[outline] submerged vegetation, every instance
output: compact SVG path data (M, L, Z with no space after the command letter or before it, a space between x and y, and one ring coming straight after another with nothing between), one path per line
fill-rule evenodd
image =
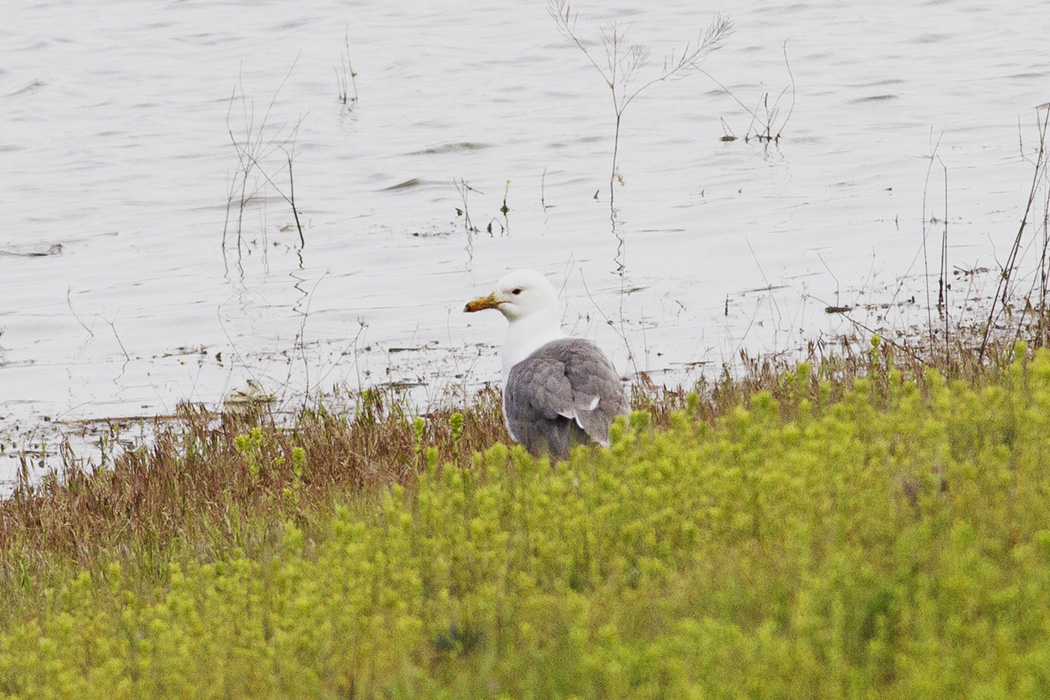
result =
M755 362L744 379L722 381L688 393L636 390L634 414L613 429L610 449L580 449L558 466L506 447L496 391L483 392L472 407L412 418L394 397L370 391L359 397L353 418L314 407L285 430L259 414L218 419L190 409L151 446L127 453L113 469L26 485L0 507L0 697L358 697L627 698L650 697L1037 697L1050 686L1050 375L1050 352L997 346L990 364L943 363L938 372L877 338L865 352L839 352L792 367Z

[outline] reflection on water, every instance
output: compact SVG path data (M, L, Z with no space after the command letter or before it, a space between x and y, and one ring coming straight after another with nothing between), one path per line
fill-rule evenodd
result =
M683 2L642 9L630 2L580 4L577 31L593 51L600 51L600 27L613 20L651 50L650 72L705 28L716 11L731 12L736 32L704 65L712 76L656 84L623 112L613 213L607 195L615 123L607 88L578 49L558 32L542 3L312 3L311 7L189 1L148 9L117 0L67 4L15 0L0 31L0 206L6 224L0 238L0 429L7 451L56 421L168 413L182 400L215 404L251 379L286 402L308 390L394 381L417 384L422 403L498 377L499 319L464 317L461 306L512 267L531 266L550 274L567 299L566 328L607 346L617 366L678 383L733 359L737 351L786 352L808 337L851 331L849 322L824 308L926 297L922 241L931 217L947 220L950 266L995 269L1016 233L1031 179L1035 106L1047 102L1049 13L1038 3L793 3L746 2L720 8ZM873 327L908 323L901 313L917 303L866 311L863 322ZM784 127L779 141L724 137L759 135L767 123ZM967 282L967 295L984 296L989 275ZM0 480L13 474L15 459L0 460Z

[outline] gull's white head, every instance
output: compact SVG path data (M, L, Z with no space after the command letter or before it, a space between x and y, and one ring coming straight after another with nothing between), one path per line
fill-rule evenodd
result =
M498 282L495 290L487 296L475 299L466 305L465 312L474 312L486 309L497 309L508 319L509 325L503 352L504 380L512 366L546 343L565 336L560 327L560 306L555 289L544 275L532 270L522 269L508 273Z
M498 282L495 290L487 296L473 300L466 305L465 312L473 312L493 308L499 310L511 323L534 316L543 316L557 321L559 314L559 306L555 289L543 275L533 270L522 269L510 272Z

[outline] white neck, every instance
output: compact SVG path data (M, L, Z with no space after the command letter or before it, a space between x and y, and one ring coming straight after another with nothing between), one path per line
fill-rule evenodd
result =
M502 354L503 382L505 386L511 367L523 360L536 350L547 343L566 336L556 318L551 319L541 314L536 314L526 317L517 319L509 324Z

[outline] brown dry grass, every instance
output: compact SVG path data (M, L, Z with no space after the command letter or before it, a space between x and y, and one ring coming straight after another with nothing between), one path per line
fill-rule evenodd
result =
M26 567L46 566L57 557L75 566L90 567L101 552L116 557L154 558L162 564L172 543L177 541L208 549L242 545L246 522L255 519L278 521L293 518L339 493L369 493L378 485L409 480L419 467L427 449L434 449L442 461L461 459L495 442L508 440L502 421L498 390L482 390L468 407L444 408L426 415L417 434L416 420L405 412L399 394L373 389L352 397L348 406L335 407L336 400L304 410L287 426L266 409L218 416L199 407L183 405L175 418L155 419L152 443L132 449L116 459L112 468L88 470L70 459L62 475L51 472L35 484L23 480L11 498L0 502L0 577L22 576ZM238 439L250 434L258 428L258 444L238 446ZM453 414L462 414L463 427L457 441L453 433ZM302 472L296 475L294 450L303 450Z
M339 493L369 494L382 484L409 482L432 450L440 462L461 461L497 442L511 442L503 423L499 389L489 386L466 405L448 405L417 419L406 412L403 395L374 388L349 397L333 397L301 412L288 426L265 409L218 416L196 406L182 406L175 419L156 419L153 442L128 451L109 468L88 471L71 461L62 476L52 473L36 483L23 482L10 499L0 502L0 575L17 575L11 566L58 556L77 566L89 566L101 551L114 556L156 557L162 562L172 542L195 542L209 550L241 545L246 521L255 518L278 521L295 517ZM972 380L1005 367L1012 358L1012 338L1005 338L981 363L961 332L953 345L907 346L882 340L877 349L860 337L810 342L803 370L795 360L741 356L742 373L701 380L695 387L657 387L644 376L632 389L632 407L649 413L654 428L668 425L672 412L687 409L711 423L760 392L770 392L790 419L803 398L817 406L837 400L860 377L867 377L877 390L895 370L920 382L930 367L949 377ZM257 445L238 447L238 439L258 429ZM296 475L294 450L303 450L302 472Z

